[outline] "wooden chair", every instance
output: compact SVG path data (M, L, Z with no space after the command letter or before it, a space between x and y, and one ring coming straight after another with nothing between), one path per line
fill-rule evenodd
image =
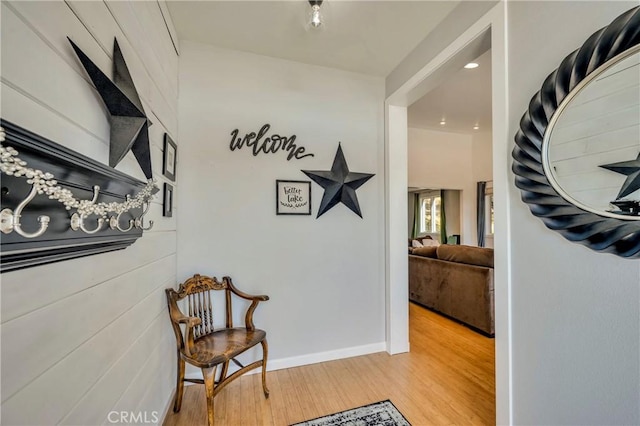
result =
M180 412L185 381L204 384L206 389L208 420L210 426L214 425L214 397L229 383L248 371L262 366L262 383L264 395L268 399L269 391L266 385L266 370L268 351L265 331L255 328L253 321L253 314L259 302L270 300L266 295L254 296L246 294L235 288L230 277L224 277L221 283L214 278L196 274L179 286L178 290L166 289L169 312L173 329L177 340L177 383L173 411ZM226 317L226 328L214 329L212 292L225 289ZM232 294L252 302L246 311L244 328L234 328L232 320ZM261 343L263 351L263 358L244 367L234 357ZM198 379L185 379L185 362L195 366L202 370L204 380ZM188 316L183 314L178 307L177 301L187 298ZM227 377L230 360L241 368ZM220 377L216 380L216 369L221 365ZM185 326L185 336L183 336L181 325Z

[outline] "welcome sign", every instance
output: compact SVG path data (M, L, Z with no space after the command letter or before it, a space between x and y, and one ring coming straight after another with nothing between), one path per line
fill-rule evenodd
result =
M276 134L267 135L270 128L270 124L265 124L257 133L253 132L248 133L243 137L239 137L239 129L234 129L231 133L232 138L229 146L231 151L245 147L251 148L254 157L261 153L268 154L274 154L280 151L288 152L287 159L289 162L292 158L299 159L315 155L311 153L305 154L306 148L295 143L296 134L289 137Z

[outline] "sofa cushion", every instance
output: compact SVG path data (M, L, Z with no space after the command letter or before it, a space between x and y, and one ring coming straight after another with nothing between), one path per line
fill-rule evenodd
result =
M427 257L432 258L437 258L437 248L439 247L433 246L422 246L424 247L413 248L412 252L411 254L419 256Z
M441 244L437 249L437 257L438 259L462 263L493 268L494 266L494 249L461 245L453 245Z

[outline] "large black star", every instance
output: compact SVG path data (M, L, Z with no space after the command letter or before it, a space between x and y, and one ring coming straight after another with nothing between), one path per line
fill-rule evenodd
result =
M609 164L598 166L615 172L628 176L627 177L618 194L616 199L620 199L640 189L640 152L635 160L634 160Z
M145 115L143 107L117 41L114 38L114 78L113 82L101 71L75 43L69 39L72 46L104 102L110 114L110 142L109 163L110 167L115 167L124 157L131 150L148 180L152 178L152 169L149 144L148 128L151 124Z
M312 171L302 170L306 175L319 185L325 189L317 216L317 218L329 210L340 202L342 203L362 218L361 212L356 193L356 190L372 177L374 174L350 172L340 145L340 143L333 162L332 167L330 171Z

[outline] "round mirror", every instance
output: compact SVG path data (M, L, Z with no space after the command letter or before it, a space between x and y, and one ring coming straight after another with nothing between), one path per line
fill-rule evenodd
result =
M551 119L544 136L542 150L542 161L545 173L551 184L563 198L580 208L604 216L630 220L640 220L640 45L608 61L582 81L562 102Z
M543 221L548 228L558 232L568 240L582 244L594 250L611 253L628 258L640 258L640 67L639 63L640 43L640 6L636 6L617 17L607 26L593 33L580 48L570 53L544 81L540 90L532 97L515 136L512 170L523 201L528 205L532 213Z

